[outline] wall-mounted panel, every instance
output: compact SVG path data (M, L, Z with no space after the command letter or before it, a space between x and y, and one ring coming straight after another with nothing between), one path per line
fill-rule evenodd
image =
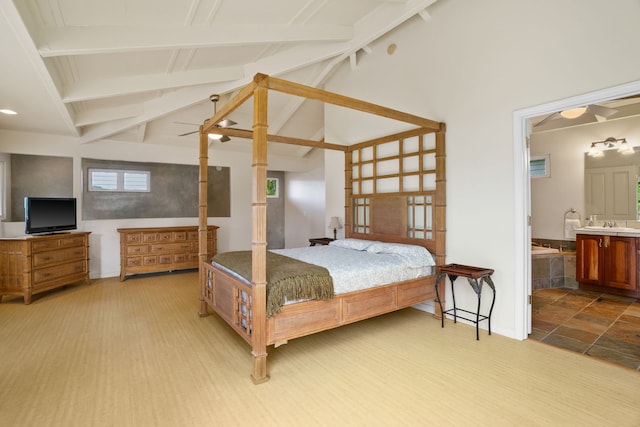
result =
M25 196L34 197L73 197L73 159L69 157L64 157L33 155L10 154L11 164L10 168L11 172L10 184L11 188L11 195L9 211L10 215L6 220L16 222L24 221L24 205L23 201Z

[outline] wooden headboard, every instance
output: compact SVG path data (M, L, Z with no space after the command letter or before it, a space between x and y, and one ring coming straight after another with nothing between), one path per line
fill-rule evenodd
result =
M445 202L444 155L444 131L416 129L352 146L346 154L345 237L414 244L425 247L436 256L436 260L444 263Z

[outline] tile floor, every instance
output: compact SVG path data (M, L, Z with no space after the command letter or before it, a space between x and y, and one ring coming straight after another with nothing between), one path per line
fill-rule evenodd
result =
M532 332L530 338L552 345L594 357L640 371L640 301L633 299L577 289L561 288L533 290L532 299Z

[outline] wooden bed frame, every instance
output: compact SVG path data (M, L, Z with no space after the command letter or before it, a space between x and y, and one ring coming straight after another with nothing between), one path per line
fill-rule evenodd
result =
M199 244L201 294L199 316L206 316L211 308L251 345L253 358L252 380L257 384L269 380L266 362L267 346L285 343L289 340L436 299L436 279L434 275L340 295L328 301L307 301L284 306L278 314L266 318L266 197L267 141L343 151L345 155L345 236L362 239L406 243L424 246L435 256L437 266L445 263L445 124L326 91L263 75L258 73L251 83L200 127L200 165ZM253 131L215 128L216 133L253 139L252 188L252 285L248 284L212 265L207 250L207 202L208 132L231 112L253 97ZM411 130L348 146L267 134L267 95L269 90L321 101L408 123L417 127ZM394 192L384 188L384 181L394 181L397 188ZM401 165L394 173L386 170L389 162ZM436 317L442 316L436 303ZM398 152L389 154L390 147Z

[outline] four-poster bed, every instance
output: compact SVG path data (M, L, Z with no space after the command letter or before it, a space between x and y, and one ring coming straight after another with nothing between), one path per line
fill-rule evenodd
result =
M433 256L437 265L443 265L445 257L445 124L322 90L286 81L257 73L252 81L200 128L200 201L199 210L201 303L199 315L206 316L210 307L251 345L253 358L252 380L257 384L269 380L266 366L267 346L284 343L288 340L436 299L436 272L380 286L338 294L326 300L312 299L285 305L275 315L267 315L266 175L267 169L267 141L301 145L324 149L338 150L345 153L345 238L360 241L390 242L426 248ZM211 262L206 246L207 214L207 199L208 133L220 121L250 98L253 99L253 132L216 128L216 133L253 138L252 185L252 240L250 274L251 280L247 281ZM267 134L268 90L320 101L411 124L414 129L348 146ZM436 316L442 315L436 307Z

